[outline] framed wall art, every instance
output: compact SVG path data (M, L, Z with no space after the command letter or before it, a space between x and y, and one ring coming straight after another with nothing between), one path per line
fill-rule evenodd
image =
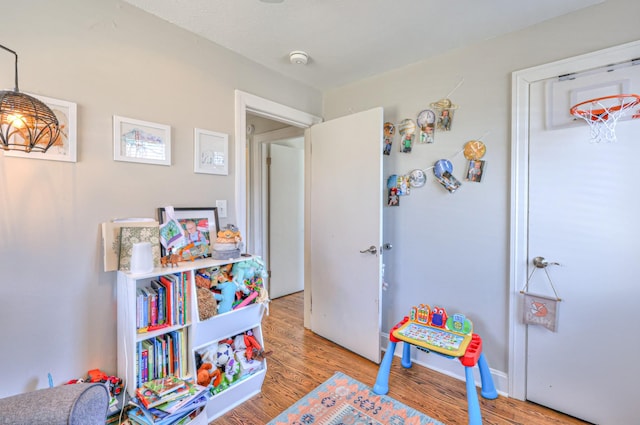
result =
M210 257L213 245L217 237L217 233L220 228L216 207L191 207L187 208L173 208L173 215L168 214L168 208L158 208L158 220L160 224L160 240L162 248L162 256L166 255L169 249L174 253L181 253L183 258L188 259L192 257Z
M77 107L76 103L32 94L29 94L45 103L53 112L57 117L60 127L60 134L57 140L45 153L37 152L28 153L19 151L11 150L5 151L4 155L10 157L20 157L34 159L39 159L69 162L77 162Z
M150 164L171 166L171 126L139 120L114 115L113 122L114 160L119 161L134 162Z
M228 134L220 133L196 128L194 135L194 172L199 173L223 175L228 175Z

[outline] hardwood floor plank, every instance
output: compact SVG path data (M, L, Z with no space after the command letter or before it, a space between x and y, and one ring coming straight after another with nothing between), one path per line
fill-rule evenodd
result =
M211 423L217 425L264 425L338 371L346 374L370 387L374 385L379 366L305 329L303 325L303 292L273 300L270 304L270 314L263 319L263 337L266 351L271 352L267 361L268 369L261 393ZM404 369L396 359L391 369L389 380L389 396L448 425L466 425L468 421L465 383L416 364L411 369ZM533 403L520 401L501 396L494 400L487 400L479 396L484 425L583 425L587 423Z

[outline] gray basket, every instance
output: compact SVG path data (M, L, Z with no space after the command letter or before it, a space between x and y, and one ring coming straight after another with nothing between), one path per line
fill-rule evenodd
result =
M223 251L219 251L213 250L212 254L212 258L216 260L227 260L237 258L241 257L240 256L240 249L234 249L236 250Z

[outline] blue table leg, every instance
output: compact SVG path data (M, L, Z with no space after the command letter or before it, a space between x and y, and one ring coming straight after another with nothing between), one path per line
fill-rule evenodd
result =
M389 385L389 379L390 369L393 359L395 351L396 346L396 342L390 341L382 361L380 365L379 370L373 390L374 394L384 395L388 393Z
M411 357L411 344L406 342L403 342L403 352L402 359L401 363L404 368L411 368L412 364Z
M468 409L469 425L482 425L482 418L475 383L473 373L473 368L465 366L466 389L467 395Z
M478 362L478 366L480 374L481 380L481 394L484 398L489 399L494 399L498 397L498 394L495 388L493 380L484 353L481 353Z

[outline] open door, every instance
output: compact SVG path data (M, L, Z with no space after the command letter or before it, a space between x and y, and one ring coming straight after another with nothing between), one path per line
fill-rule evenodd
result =
M380 363L381 298L382 278L381 274L382 214L384 188L382 174L383 108L373 109L312 126L309 132L311 150L309 231L310 235L311 316L310 323L312 331L376 363Z

